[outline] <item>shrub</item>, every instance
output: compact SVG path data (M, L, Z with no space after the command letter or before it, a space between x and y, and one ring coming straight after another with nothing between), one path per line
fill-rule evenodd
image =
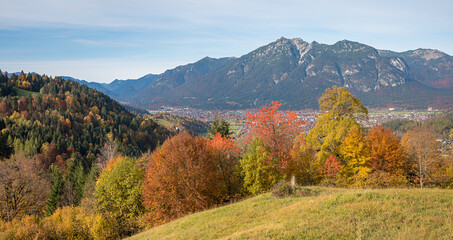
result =
M295 194L296 186L292 186L289 182L283 181L281 181L279 182L273 186L271 191L273 196L278 198L282 198L294 195Z

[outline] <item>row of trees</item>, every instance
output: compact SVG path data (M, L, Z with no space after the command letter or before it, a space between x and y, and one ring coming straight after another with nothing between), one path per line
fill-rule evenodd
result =
M306 134L302 127L304 123L291 111L277 111L282 104L275 102L263 108L257 113L248 115L247 122L251 131L243 145L240 140L234 141L225 134L221 134L218 122L213 124L212 133L216 127L220 131L210 139L195 138L186 133L182 133L168 140L154 153L143 157L141 162L148 162L143 188L145 208L149 211L149 220L156 225L192 212L224 202L236 197L260 194L269 191L272 186L282 180L288 181L293 175L299 184L306 185L320 184L347 187L379 187L436 186L451 187L453 183L452 160L451 156L439 154L439 145L431 131L424 129L414 129L407 132L401 140L389 129L382 126L376 126L370 129L364 129L358 120L367 120L367 110L356 97L352 95L344 88L334 86L326 91L319 100L320 114L316 125Z
M149 226L159 225L185 215L251 195L256 195L269 191L274 184L294 177L297 183L303 185L321 184L345 187L367 187L438 186L451 187L453 183L452 159L448 155L440 156L434 135L427 130L416 129L409 131L400 139L389 129L381 126L365 129L358 123L358 119L367 119L367 111L358 99L350 94L346 89L334 86L319 99L320 115L315 126L307 134L303 128L304 123L291 111L279 111L281 104L277 102L267 105L255 114L248 114L247 123L252 132L244 139L231 139L227 122L218 119L212 123L210 138L195 137L185 131L168 139L153 152L147 152L137 159L113 154L104 154L104 161L99 161L96 170L87 174L84 181L79 181L77 164L64 171L52 170L52 181L41 184L51 193L65 186L72 189L74 202L81 202L77 207L56 207L56 211L48 211L45 218L15 218L0 227L11 238L50 236L57 238L122 238ZM46 202L21 214L31 215L49 208L49 204L55 201L48 197ZM113 145L105 145L105 149L114 149ZM74 197L82 189L82 197ZM29 228L21 228L24 224Z

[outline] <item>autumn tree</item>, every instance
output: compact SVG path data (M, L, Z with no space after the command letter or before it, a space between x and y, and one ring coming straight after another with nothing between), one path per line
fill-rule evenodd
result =
M221 177L227 189L227 196L232 197L240 192L241 179L239 175L238 167L239 163L239 157L241 151L233 140L233 139L223 136L219 132L211 138L213 139L208 140L208 144L213 150L219 170L221 174Z
M45 173L36 165L33 159L26 157L22 154L15 154L9 160L0 162L0 217L4 220L9 221L16 217L22 217L29 214L33 214L37 215L41 214L45 206L46 199L49 189L49 182L47 181Z
M149 163L143 187L143 193L144 203L149 213L149 218L153 224L159 224L180 217L189 213L198 211L222 202L225 198L226 192L226 188L217 164L217 158L205 139L200 137L192 137L186 132L182 132L177 135L165 141L163 145L154 152Z
M291 175L295 176L298 184L305 185L310 185L318 183L322 176L322 165L319 165L316 161L315 155L315 151L307 145L306 137L306 133L300 133L296 138L292 149L290 153L291 158L288 162L288 171Z
M346 136L343 143L341 144L340 151L342 162L342 166L341 173L346 180L350 183L356 182L354 183L360 184L367 176L371 171L369 164L370 157L369 156L369 151L364 141L362 133L358 128L353 128Z
M340 163L335 157L331 156L327 158L324 165L324 171L326 178L334 179L337 178L341 170L341 165Z
M319 106L320 112L316 123L314 127L307 135L307 141L310 147L314 149L317 153L317 160L319 165L323 165L328 157L333 156L343 163L342 155L340 152L340 148L347 134L354 128L361 129L360 124L356 121L361 120L368 120L368 112L361 102L358 98L350 94L346 88L335 86L331 88L326 89L324 93L319 100Z
M247 113L247 124L251 129L252 136L260 137L264 145L268 147L271 155L270 157L282 167L281 172L285 173L284 167L290 156L290 152L292 148L295 138L302 130L303 121L299 119L294 111L278 111L282 104L277 101L273 101L271 104L267 104L256 113Z
M416 176L421 189L424 185L431 177L431 173L435 170L436 166L439 162L439 151L438 153L439 144L436 140L436 138L432 132L426 129L416 129L411 131L406 132L402 139L402 144L404 148L407 152L412 164L413 170Z
M403 174L405 166L406 159L400 141L396 135L388 128L386 128L381 125L371 128L366 137L366 141L370 151L370 167L375 171L382 171L389 172L395 174Z
M106 217L111 218L118 223L118 232L120 236L125 236L129 235L137 230L135 218L143 213L142 196L142 185L144 177L143 173L133 158L125 157L118 157L115 164L112 164L111 168L106 167L101 174L96 184L95 195L99 210Z
M277 183L282 177L280 173L276 162L272 160L272 159L268 145L267 147L260 138L255 137L254 139L248 148L241 161L241 167L244 178L244 188L253 195L257 195L269 191L273 185Z
M370 167L372 170L368 182L381 187L387 187L391 186L404 185L406 181L406 174L408 165L407 162L407 158L405 155L399 139L390 129L380 125L370 129L365 139L367 145L370 152Z
M97 170L102 171L103 170L110 160L116 157L118 153L118 148L113 139L113 135L110 133L107 137L107 141L105 142L103 147L101 148L100 153L97 157L96 160Z

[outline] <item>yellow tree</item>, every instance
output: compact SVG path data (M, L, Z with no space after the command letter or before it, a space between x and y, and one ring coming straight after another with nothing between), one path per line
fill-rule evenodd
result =
M369 162L370 158L369 154L369 150L366 145L363 138L362 133L358 128L353 128L348 134L345 138L343 144L341 145L340 152L342 156L343 162L342 161L343 167L341 170L342 175L349 182L358 181L359 183L365 179L367 175L371 172L371 168L369 166Z
M337 158L342 163L342 155L340 152L340 148L347 134L354 128L361 129L361 127L357 120L368 120L368 112L361 102L358 98L350 94L346 88L335 86L331 89L326 89L325 93L319 98L319 104L320 112L316 123L313 129L307 134L307 144L317 152L317 160L319 165L322 166L327 158L330 156Z
M306 133L301 133L296 137L295 142L291 151L291 160L289 161L288 168L289 172L296 177L298 183L304 185L309 185L317 183L322 178L323 174L322 166L317 163L315 156L315 151L308 146L306 140Z

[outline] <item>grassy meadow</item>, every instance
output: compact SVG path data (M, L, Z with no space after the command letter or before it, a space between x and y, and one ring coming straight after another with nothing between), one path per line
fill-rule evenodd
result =
M150 229L130 238L134 239L416 239L453 239L453 191L437 189L385 189L377 190L355 189L342 189L318 187L308 187L313 196L277 198L268 193L233 204L193 214L160 226Z
M21 97L22 96L26 96L24 97L35 94L41 95L40 94L39 92L35 92L22 89L18 88L14 88L16 91L17 96Z

